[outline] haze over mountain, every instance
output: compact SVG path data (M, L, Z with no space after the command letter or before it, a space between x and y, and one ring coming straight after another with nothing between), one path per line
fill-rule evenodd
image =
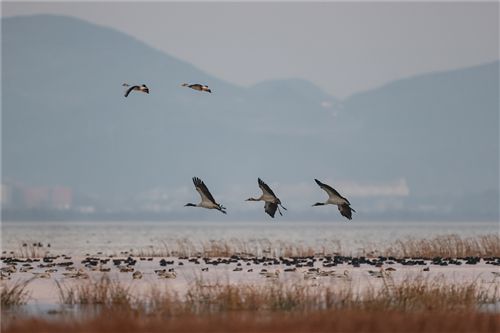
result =
M245 218L262 217L262 208L241 201L260 192L255 181L259 176L277 188L278 196L292 208L288 216L322 218L337 214L336 209L310 209L310 204L325 199L325 195L312 181L317 178L331 184L348 197L362 219L377 218L393 215L415 219L422 217L498 219L499 121L499 62L448 72L432 73L397 81L377 89L357 94L341 101L307 81L299 79L267 81L248 88L222 81L187 63L152 48L122 33L69 17L40 15L2 19L2 182L17 182L28 186L63 185L94 198L104 206L116 209L154 207L165 213L165 219L182 213L192 219L208 213L185 209L183 203L199 199L190 181L194 175L204 179L218 200ZM122 82L148 85L151 94L132 93L127 99L123 97ZM180 87L183 82L208 84L214 93L202 93Z

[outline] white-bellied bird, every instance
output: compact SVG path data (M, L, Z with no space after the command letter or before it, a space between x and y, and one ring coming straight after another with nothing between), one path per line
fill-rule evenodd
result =
M197 190L201 197L201 202L197 204L188 203L184 206L191 207L200 207L210 209L216 209L220 211L226 215L226 208L221 205L222 204L217 203L210 192L207 187L202 180L196 177L193 177L193 182L195 186L196 190Z
M264 209L267 214L274 218L276 210L278 210L279 214L282 215L281 210L280 212L279 206L285 210L288 210L282 206L280 199L278 198L267 184L258 177L258 185L262 191L262 195L257 198L249 198L245 201L264 201L265 203Z
M324 203L318 202L312 206L328 205L327 204L337 205L340 212L343 216L350 220L352 219L352 212L356 211L350 207L350 203L347 199L343 197L334 189L330 186L319 181L319 180L315 179L315 181L319 186L322 189L328 194L329 198Z
M121 85L125 87L129 87L128 88L125 92L124 96L126 97L133 91L143 92L144 93L149 94L149 88L144 84L140 85L135 85L131 86L126 83L125 83Z
M183 87L187 87L198 91L203 91L211 93L211 91L207 85L197 84L191 84L186 83L182 84Z

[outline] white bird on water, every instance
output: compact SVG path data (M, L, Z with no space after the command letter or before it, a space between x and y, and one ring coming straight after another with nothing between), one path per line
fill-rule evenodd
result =
M352 219L352 212L357 212L352 208L350 207L350 203L347 199L343 197L334 189L330 186L319 181L319 180L315 179L315 181L320 187L322 189L327 192L329 198L324 203L318 202L312 206L317 206L330 204L337 205L340 212L343 216L350 220Z
M282 206L280 199L278 198L267 184L258 177L258 184L263 193L260 197L256 198L249 198L245 201L264 201L265 205L264 208L266 213L269 214L273 219L276 211L277 210L282 217L281 209L280 211L279 206L285 210L288 210Z
M259 274L267 278L270 278L275 279L279 278L280 270L281 269L277 269L273 272L260 272Z
M226 208L220 204L216 202L209 190L202 180L196 177L193 177L193 182L195 186L196 190L197 190L201 197L201 202L197 204L188 203L184 206L191 207L200 207L210 209L216 209L226 215Z

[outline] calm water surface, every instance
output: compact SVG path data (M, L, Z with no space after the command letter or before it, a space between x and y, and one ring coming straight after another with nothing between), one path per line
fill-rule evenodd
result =
M279 247L285 244L292 244L296 246L309 246L319 250L323 247L353 253L362 248L387 244L397 239L404 239L408 237L425 238L449 234L456 234L463 237L499 233L499 222L348 222L291 222L287 221L259 222L214 222L210 221L196 222L128 222L2 222L2 251L19 251L23 242L40 242L44 244L51 243L50 252L78 255L100 251L109 254L124 251L174 249L182 243L198 248L215 240L225 241L241 249L259 247Z

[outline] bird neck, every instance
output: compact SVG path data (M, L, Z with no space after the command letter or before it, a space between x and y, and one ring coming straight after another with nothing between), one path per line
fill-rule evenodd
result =
M314 206L318 206L325 205L325 203L318 202L313 205Z
M191 207L195 207L198 206L192 203L187 203L185 206Z

